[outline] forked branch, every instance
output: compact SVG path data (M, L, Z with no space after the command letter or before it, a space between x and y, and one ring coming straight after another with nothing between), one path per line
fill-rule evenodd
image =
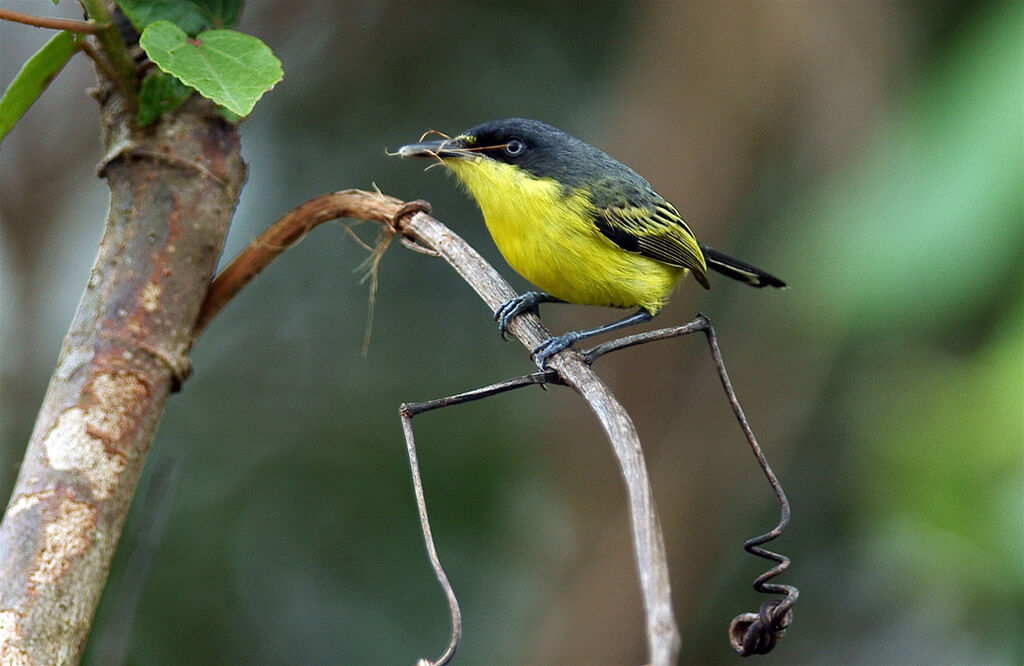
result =
M744 542L744 550L779 564L758 576L753 585L756 591L767 594L783 594L784 598L765 601L757 613L743 613L733 619L728 629L731 646L742 656L769 653L784 635L792 617L791 608L799 594L796 587L767 582L789 568L789 558L759 547L781 535L790 518L790 506L785 494L756 439L732 387L710 320L700 313L694 320L684 325L636 334L610 341L583 352L586 363L591 364L601 356L633 346L699 332L705 333L712 358L727 398L754 454L780 504L780 521L773 530ZM435 573L448 598L452 613L452 632L449 646L440 658L432 663L422 659L418 666L442 666L448 662L456 649L461 632L461 620L457 601L437 556L428 520L411 421L412 417L427 411L466 403L527 386L541 384L562 384L557 373L549 370L512 379L444 398L401 405L400 410L424 537Z
M461 633L461 618L457 602L438 559L430 531L412 433L411 417L424 411L486 397L526 385L556 383L571 387L587 401L610 441L626 483L634 546L645 615L649 660L654 666L676 663L679 650L679 636L673 614L664 543L640 444L634 425L619 402L589 365L599 356L632 345L699 331L705 332L725 391L743 430L782 505L783 519L775 529L745 544L749 552L781 563L758 578L754 588L761 592L786 594L786 599L765 602L759 614L744 614L733 620L734 647L743 655L767 652L786 629L797 594L796 588L766 583L787 568L790 560L759 547L779 535L789 517L788 502L757 444L730 385L710 322L702 315L686 326L650 332L606 343L583 354L569 349L550 358L548 370L436 401L402 405L401 412L423 531L430 560L447 598L452 616L452 634L448 647L437 661L421 660L420 664L444 664L452 657ZM319 196L290 211L239 254L211 285L194 330L196 337L236 293L277 256L319 224L342 216L382 222L386 234L398 234L410 246L444 258L479 295L492 312L517 294L481 256L451 230L429 215L429 205L421 201L405 203L391 197L353 189ZM507 328L529 351L551 336L533 313L525 313L512 320Z

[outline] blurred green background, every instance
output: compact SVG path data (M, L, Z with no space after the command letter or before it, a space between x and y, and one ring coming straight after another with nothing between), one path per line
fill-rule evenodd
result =
M224 257L233 255L280 214L322 191L375 185L394 197L430 199L436 215L472 243L521 289L528 286L501 262L474 207L440 171L384 155L430 128L454 132L488 119L517 115L543 119L607 150L641 172L680 209L702 241L778 273L793 288L765 294L719 278L708 293L689 284L656 321L683 324L699 309L714 320L737 392L794 505L793 526L775 545L795 562L783 579L802 589L790 635L762 663L1021 664L1024 604L1024 4L1013 2L375 2L249 3L240 28L263 38L283 60L286 76L240 128L250 173ZM85 664L405 664L440 653L448 632L445 602L426 563L396 408L402 402L438 397L532 370L519 344L502 342L484 305L443 262L392 246L381 263L371 346L361 356L368 290L356 270L367 254L337 225L326 225L271 266L214 323L194 349L194 376L170 403L152 447L88 646ZM456 664L642 664L645 646L622 483L610 451L584 405L565 389L532 389L418 417L415 424L437 547L462 603L466 631ZM644 443L667 542L685 663L737 664L725 636L729 620L763 601L749 586L765 565L741 551L742 541L773 526L778 509L723 399L701 339L686 339L618 353L596 366L631 411ZM80 56L2 144L0 210L0 489L7 498L51 370L94 258L109 195L93 170L101 155L90 65ZM45 31L0 22L0 85L48 37ZM608 322L614 310L548 305L543 320L556 332ZM2 1L14 10L76 16L75 2Z

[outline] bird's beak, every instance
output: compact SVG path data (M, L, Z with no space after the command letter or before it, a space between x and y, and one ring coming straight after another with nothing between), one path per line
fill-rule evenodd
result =
M465 159L479 155L467 149L463 136L454 138L415 143L403 146L398 149L398 155L404 158L420 158Z

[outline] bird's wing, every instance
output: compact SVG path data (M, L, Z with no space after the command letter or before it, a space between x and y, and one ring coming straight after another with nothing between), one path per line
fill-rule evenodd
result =
M610 240L626 251L633 252L667 264L690 269L698 281L707 289L707 267L700 247L694 235L673 206L659 197L653 201L641 203L625 197L609 197L602 202L600 195L594 201L596 212L594 221L599 231ZM634 197L640 199L649 197Z

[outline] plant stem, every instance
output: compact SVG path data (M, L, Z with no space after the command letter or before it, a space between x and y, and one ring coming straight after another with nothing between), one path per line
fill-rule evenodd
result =
M106 27L92 22L67 19L44 17L26 14L6 9L0 9L0 20L7 20L37 27L59 30L63 30L83 34L94 34Z
M135 106L137 97L136 74L135 62L122 39L118 30L114 23L108 6L105 0L79 0L88 15L97 25L95 36L101 48L118 78L117 82L123 90L128 91L130 103Z

